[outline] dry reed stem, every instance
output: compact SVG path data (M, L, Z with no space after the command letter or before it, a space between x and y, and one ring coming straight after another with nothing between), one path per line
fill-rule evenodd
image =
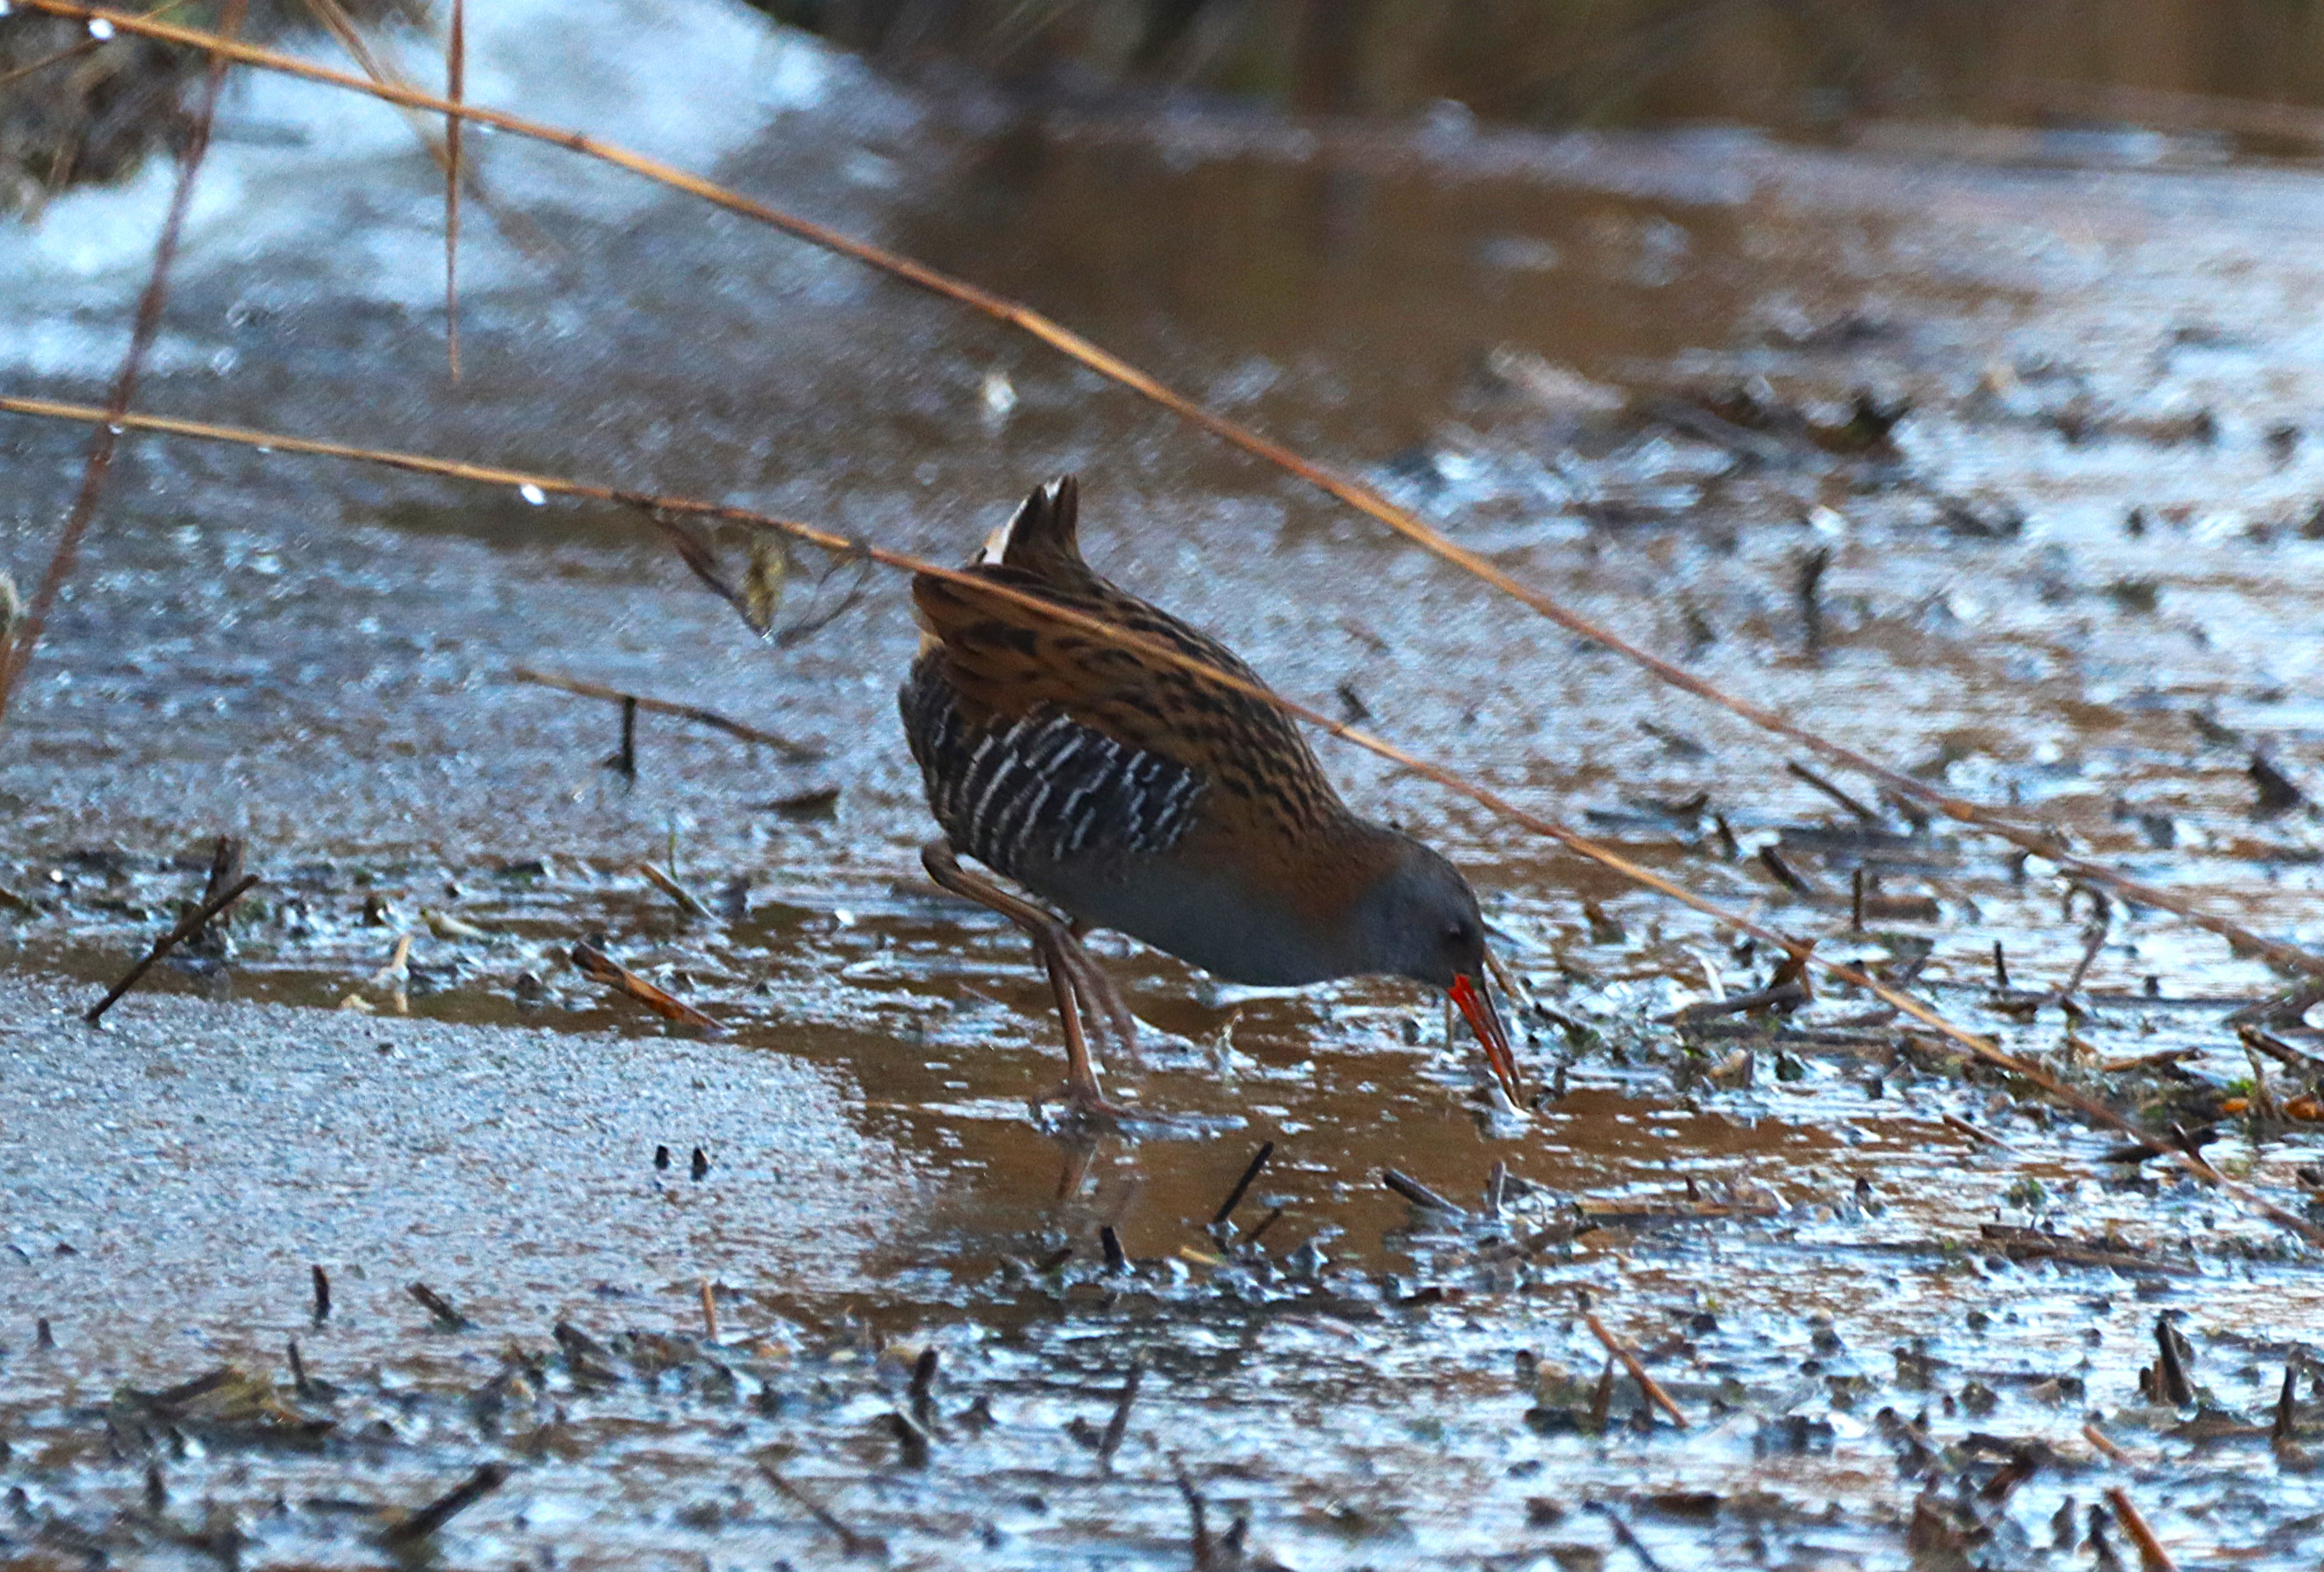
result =
M696 918L707 918L711 913L696 896L676 879L649 863L639 863L635 870L650 883L671 899L687 916Z
M449 379L456 384L460 379L460 360L456 277L456 259L460 224L459 195L462 172L462 117L453 114L446 119L446 220L445 252L447 343ZM447 55L447 97L456 106L464 97L465 71L465 0L452 0Z
M330 34L374 81L401 80L400 73L392 70L364 38L339 0L305 0L306 6L319 24Z
M2148 1137L2124 1116L2029 1061L2012 1056L1913 996L1857 967L1815 955L1814 942L1797 939L1735 911L1553 820L1523 809L1493 791L1381 738L1173 648L1038 596L807 523L703 500L658 495L524 471L154 415L112 415L89 406L0 395L0 411L89 421L276 450L355 460L420 474L614 503L642 512L715 518L958 586L1038 612L1098 639L1273 707L1471 799L1497 814L1627 878L1702 913L1722 926L1779 948L1829 976L1866 992L1956 1043L1973 1059L2024 1080L2089 1120L2145 1143ZM2324 1247L2324 1230L2227 1179L2190 1149L2172 1149L2169 1154L2192 1172L2310 1243Z
M583 133L547 125L506 112L454 102L397 85L369 81L275 51L71 0L19 0L22 5L56 15L107 20L116 27L420 109L480 123L606 162L858 262L1013 327L1198 427L1315 486L1581 637L1622 655L1660 680L1945 815L2043 857L2083 881L2104 885L2143 905L2166 911L2285 967L2324 977L2324 958L2200 909L2189 899L2072 854L2055 836L2017 823L1982 805L1956 798L1749 700L1739 698L1523 584L1476 552L1464 549L1362 482L1314 461L1198 402L1065 327L1013 301L901 255Z
M153 262L137 306L130 344L118 368L106 409L112 419L100 423L90 443L78 491L22 626L0 651L0 727L5 726L13 696L43 634L47 620L77 563L79 549L107 480L121 427L115 422L133 401L144 359L155 338L168 293L168 278L189 209L193 187L206 155L227 65L225 56L213 54L203 94L155 250ZM227 0L220 22L227 39L241 29L247 0Z
M422 142L446 175L446 278L447 353L451 382L459 382L456 257L459 224L459 189L462 177L461 144L462 121L457 116L447 116L444 142L439 147L427 133L416 115L409 115ZM374 82L403 81L403 74L383 60L364 37L340 0L305 0L309 10ZM463 0L453 0L447 48L447 99L456 104L463 97L465 65L465 18Z
M1691 1428L1688 1419L1628 1347L1610 1332L1592 1311L1585 1308L1582 1313L1586 1325L1609 1353L1621 1363L1645 1395L1682 1429Z
M571 964L586 976L642 1004L659 1016L675 1022L712 1031L723 1030L715 1019L626 968L589 944L576 942L567 953Z
M508 674L512 680L583 697L634 706L638 711L667 715L706 726L749 742L769 745L793 762L814 762L823 757L821 751L731 719L707 707L643 697L602 684L521 666L512 668Z
M253 873L189 911L174 928L153 944L149 950L83 1017L88 1026L99 1025L105 1013L142 979L145 973L214 919L219 916L261 882L261 876Z
M365 39L340 0L305 0L315 17L374 82L408 88L409 79L392 50L383 50ZM503 237L529 258L541 263L554 256L557 248L542 232L519 213L500 208L491 199L473 158L460 160L456 176L467 195L493 218ZM458 116L447 116L447 134L440 140L429 127L425 116L407 105L396 103L427 154L448 177L455 174L455 147L464 119ZM452 82L447 98L455 103L462 98L461 81ZM456 35L460 40L461 78L465 78L465 31ZM456 26L465 20L456 16Z
M2138 1548L2143 1572L2176 1572L2176 1564L2161 1544L2122 1486L2113 1486L2107 1493L2117 1519L2127 1535Z

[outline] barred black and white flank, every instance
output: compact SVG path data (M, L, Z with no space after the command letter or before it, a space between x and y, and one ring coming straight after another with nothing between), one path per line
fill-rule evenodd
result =
M935 817L955 848L1018 881L1039 885L1053 870L1167 854L1176 846L1191 825L1204 786L1194 771L1161 754L1137 749L1045 705L1011 720L998 717L971 728L943 682L917 680L904 689L907 729Z

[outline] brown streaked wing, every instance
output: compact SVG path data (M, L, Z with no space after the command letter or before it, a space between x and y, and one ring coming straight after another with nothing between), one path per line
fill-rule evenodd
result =
M942 645L944 673L971 726L1006 724L1043 705L1061 709L1081 723L1136 748L1160 754L1198 772L1214 787L1208 813L1296 837L1344 809L1293 720L1259 699L1206 682L1197 674L1112 644L1033 609L955 583L921 577L912 586L920 615ZM1076 585L1045 582L1019 569L987 566L971 569L978 576L1085 613L1247 681L1260 682L1256 673L1222 644L1088 572Z

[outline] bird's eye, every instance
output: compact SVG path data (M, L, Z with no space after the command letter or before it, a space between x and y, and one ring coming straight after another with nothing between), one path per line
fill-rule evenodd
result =
M1443 934L1443 941L1448 948L1456 948L1469 944L1474 938L1474 931L1465 921L1456 921L1447 928Z

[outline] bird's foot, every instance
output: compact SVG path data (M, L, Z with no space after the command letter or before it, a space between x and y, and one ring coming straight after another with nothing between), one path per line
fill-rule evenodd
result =
M1063 1127L1096 1132L1114 1132L1140 1116L1134 1110L1109 1101L1093 1079L1086 1083L1069 1078L1045 1096L1034 1099L1032 1106L1037 1119L1047 1120L1047 1111L1053 1103L1063 1105L1054 1124Z

